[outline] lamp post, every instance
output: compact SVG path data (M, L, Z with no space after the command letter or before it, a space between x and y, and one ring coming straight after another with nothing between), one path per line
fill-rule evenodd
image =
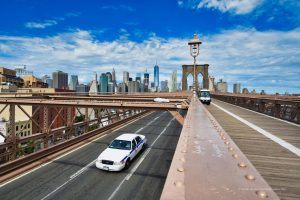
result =
M194 59L194 66L193 83L193 95L194 97L198 96L196 94L196 58L199 54L200 46L201 42L198 38L197 40L197 36L198 35L194 34L194 39L189 42L188 43L189 47L190 45L190 54Z

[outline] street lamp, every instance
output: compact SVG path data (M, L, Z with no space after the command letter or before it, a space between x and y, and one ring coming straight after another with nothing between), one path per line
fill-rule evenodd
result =
M190 45L190 54L194 59L194 66L193 83L193 96L196 97L196 58L199 54L200 46L201 42L198 38L197 40L197 34L194 34L194 39L189 42L188 43L189 47Z

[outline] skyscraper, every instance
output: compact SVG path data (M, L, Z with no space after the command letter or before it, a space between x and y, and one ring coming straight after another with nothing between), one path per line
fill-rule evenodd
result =
M68 73L63 72L61 71L57 71L52 73L53 84L53 88L63 89L67 89L68 87Z
M102 73L100 77L100 93L107 93L108 91L108 78L106 74L104 73Z
M42 77L42 80L43 82L48 84L48 88L52 88L53 86L53 80L49 77L51 76L45 75Z
M94 72L94 78L92 82L89 90L89 94L98 94L98 90L99 92L98 88L97 75L97 74L98 73Z
M107 72L106 75L108 79L108 82L112 82L112 74L109 72Z
M227 82L224 82L223 79L219 79L221 80L217 83L217 91L219 92L226 93L228 88Z
M154 86L158 92L159 82L159 67L156 62L156 65L154 67Z
M168 88L167 84L168 86L168 81L167 80L165 81L161 81L160 86L161 84L161 92L168 92L167 88Z
M144 87L144 92L148 92L149 86L149 72L148 74L146 69L146 72L144 74L144 85L143 83Z
M125 71L123 71L123 83L127 84L129 79L129 72Z
M78 76L76 75L71 75L71 77L69 85L69 90L76 90L77 87L79 83L78 82Z
M113 67L112 74L112 82L114 82L115 84L116 80L116 76L114 68Z
M169 89L170 87L170 92L176 92L177 90L177 70L173 70L172 74L171 75L170 82L170 86Z
M233 93L241 93L241 84L239 83L235 83L233 86Z

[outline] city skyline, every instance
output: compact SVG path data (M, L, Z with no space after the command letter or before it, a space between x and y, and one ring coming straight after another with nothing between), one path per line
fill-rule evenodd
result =
M288 0L282 1L236 1L189 0L159 1L143 2L134 0L126 3L119 1L93 1L71 4L67 2L61 3L58 10L55 3L46 0L41 3L34 1L19 1L13 0L3 4L0 16L0 65L5 67L12 68L17 65L26 65L30 71L34 71L36 76L41 77L45 74L50 74L57 69L79 76L79 82L88 82L91 78L93 71L102 72L110 71L115 68L117 77L121 76L122 71L129 71L133 74L144 71L146 67L153 66L153 61L157 60L161 67L160 80L168 79L173 70L177 70L179 80L181 76L181 65L193 63L189 54L187 42L192 38L193 33L197 33L202 42L198 64L210 64L209 73L218 79L222 78L228 82L230 89L234 83L239 82L242 86L259 91L264 89L269 93L279 92L300 93L300 54L299 50L300 36L300 5L295 1ZM173 14L166 13L165 9L171 10ZM156 11L154 16L152 10Z

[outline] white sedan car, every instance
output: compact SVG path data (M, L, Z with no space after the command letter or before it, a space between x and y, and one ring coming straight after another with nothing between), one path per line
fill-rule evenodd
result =
M101 153L97 159L96 163L96 167L103 170L112 171L119 171L129 166L130 163L133 159L140 151L146 147L146 143L147 141L145 136L144 135L134 134L123 134L113 140L111 144Z

